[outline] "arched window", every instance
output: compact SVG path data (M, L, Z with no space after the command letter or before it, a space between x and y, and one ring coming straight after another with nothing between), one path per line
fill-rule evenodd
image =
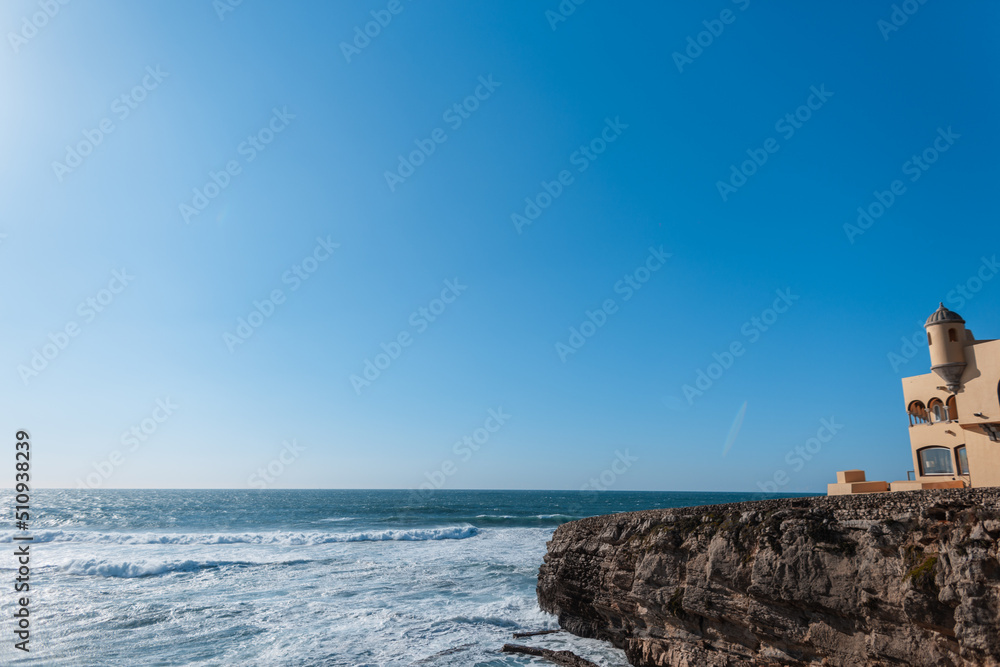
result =
M946 421L945 407L942 401L937 398L933 398L928 404L928 410L934 422L939 422Z
M925 406L920 400L911 402L907 409L910 419L910 425L920 424L928 422L928 415Z
M950 342L957 342L957 332L955 328L950 328L948 331L948 338Z
M949 447L928 447L917 451L922 476L923 475L954 475L954 470L952 460L952 453Z
M932 344L932 340L930 332L929 333L928 331L927 336L928 345L930 345Z
M948 420L953 421L958 421L957 398L953 395L947 399L946 405L947 411L947 416Z
M969 467L966 448L964 445L956 449L956 457L958 465L958 470L960 475L969 475Z

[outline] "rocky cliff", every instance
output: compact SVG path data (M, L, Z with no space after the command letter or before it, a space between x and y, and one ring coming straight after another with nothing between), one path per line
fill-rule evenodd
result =
M556 530L539 574L538 598L542 608L557 615L563 628L582 636L608 640L624 649L635 666L840 665L1000 665L1000 489L975 489L789 499L607 515L566 524Z

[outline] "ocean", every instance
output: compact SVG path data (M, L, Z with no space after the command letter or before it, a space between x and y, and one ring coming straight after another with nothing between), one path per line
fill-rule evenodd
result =
M557 628L556 618L539 610L535 596L536 577L549 539L557 525L578 518L621 511L712 504L760 498L763 494L628 492L436 491L424 498L408 491L273 490L39 490L31 497L30 654L15 649L11 612L20 593L14 593L16 535L25 535L12 524L13 493L0 491L4 519L0 525L2 583L0 587L0 664L51 665L234 665L491 667L538 664L498 652L514 632ZM627 667L623 653L604 643L560 633L515 642L555 649L569 649L606 667Z

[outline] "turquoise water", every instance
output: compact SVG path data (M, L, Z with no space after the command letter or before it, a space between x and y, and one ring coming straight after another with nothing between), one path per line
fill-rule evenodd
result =
M51 665L200 665L489 666L533 664L498 652L514 631L557 628L554 618L538 609L534 590L546 543L556 526L572 519L615 512L761 499L763 494L492 491L437 491L425 498L408 491L144 490L52 490L33 493L31 610L33 615L30 657L13 649L10 620L5 622L0 663ZM572 650L607 667L626 667L622 653L603 643L559 634L527 640L531 645ZM15 596L12 585L0 587L0 604L7 619ZM13 525L0 521L0 539L12 553ZM14 557L0 558L5 582L14 579ZM4 508L14 505L10 491L0 494Z

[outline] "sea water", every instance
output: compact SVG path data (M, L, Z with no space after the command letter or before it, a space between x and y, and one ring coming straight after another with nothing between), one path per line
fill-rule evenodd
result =
M622 511L711 504L761 498L761 494L501 491L438 491L422 496L410 491L272 490L45 490L33 492L30 531L14 529L12 492L0 492L4 521L0 521L0 619L0 664L61 665L292 665L468 667L535 664L529 658L499 653L515 632L558 628L557 619L539 609L534 591L547 542L557 525L577 518ZM570 650L605 667L627 667L623 653L606 643L560 633L516 641L538 647ZM16 536L32 535L30 593L14 593ZM31 627L30 654L16 650L12 613L17 597L30 597Z

